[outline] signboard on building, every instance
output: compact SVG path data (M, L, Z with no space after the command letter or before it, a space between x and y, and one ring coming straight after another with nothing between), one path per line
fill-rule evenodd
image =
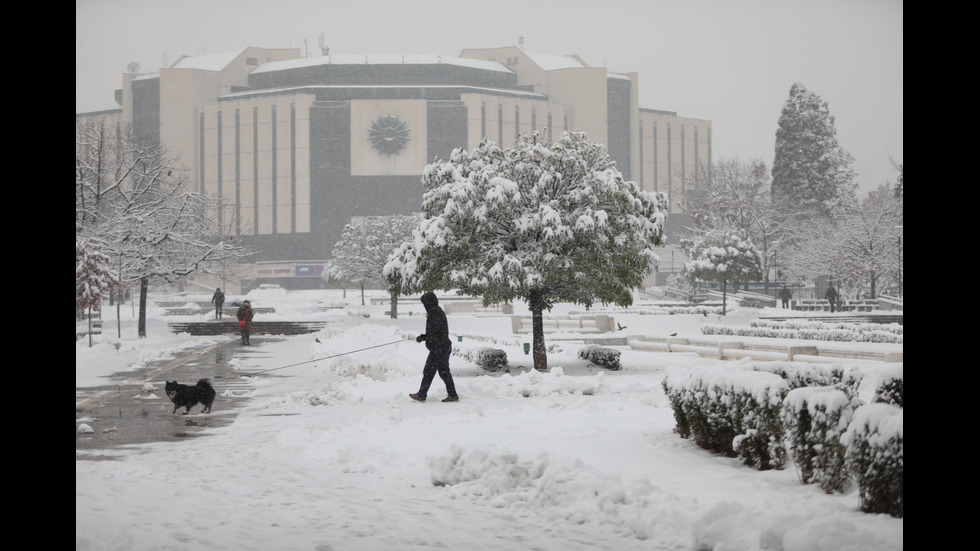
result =
M322 264L259 264L254 266L253 279L268 278L312 277L321 277L324 267Z

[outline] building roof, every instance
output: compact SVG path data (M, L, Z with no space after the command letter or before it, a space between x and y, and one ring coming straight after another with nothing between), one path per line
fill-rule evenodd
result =
M196 69L218 71L225 69L232 61L242 54L242 50L235 52L231 52L194 56L183 56L172 64L170 68L185 69Z
M255 69L252 73L254 74L322 65L394 65L409 64L422 65L449 64L486 70L513 73L501 63L480 60L434 55L388 54L346 54L332 55L309 57L297 59L265 63Z
M543 99L547 97L543 94L524 90L465 85L370 85L309 85L282 87L265 89L256 89L242 90L221 95L218 100L232 100L256 96L301 93L315 93L319 91L342 90L377 90L381 89L400 90L456 90L462 93L480 93L530 98L531 99Z
M544 70L554 70L572 68L584 68L588 66L584 64L575 57L567 55L564 56L558 55L531 53L522 50L524 54L528 56L532 61Z

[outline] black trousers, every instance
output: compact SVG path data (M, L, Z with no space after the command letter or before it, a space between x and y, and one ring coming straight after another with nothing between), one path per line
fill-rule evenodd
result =
M449 366L449 361L451 353L451 344L445 348L430 351L423 369L423 376L418 394L422 399L426 398L429 389L436 373L437 373L445 384L447 392L449 396L457 396L452 375Z

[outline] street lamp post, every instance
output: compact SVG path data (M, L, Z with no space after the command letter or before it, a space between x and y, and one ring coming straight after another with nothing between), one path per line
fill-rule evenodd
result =
M898 279L897 277L898 284L898 288L899 298L902 298L902 243L901 245L902 237L898 235Z
M896 225L895 229L899 231L899 235L897 236L898 256L898 271L897 275L898 291L899 298L903 298L902 285L902 237L903 225Z

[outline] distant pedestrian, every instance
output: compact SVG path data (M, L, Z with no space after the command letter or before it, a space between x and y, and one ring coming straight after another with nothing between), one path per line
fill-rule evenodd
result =
M830 311L831 313L835 312L835 307L837 304L839 296L837 291L831 283L826 292L825 297L828 301L830 305ZM837 309L839 310L839 306Z
M782 307L785 309L789 308L789 304L792 297L792 292L784 284L779 294L779 296L782 302Z
M216 310L215 319L221 319L222 315L222 309L225 298L224 293L218 287L213 295L211 301L215 306Z
M242 302L242 303L237 312L237 318L239 321L239 326L241 331L242 341L242 345L250 345L250 333L252 326L252 322L254 315L250 302L246 300Z
M417 343L425 341L429 353L424 365L422 381L418 392L410 394L411 399L421 402L426 401L427 393L436 372L445 384L448 396L442 402L457 402L459 399L449 367L449 363L452 347L448 329L448 323L445 312L438 304L438 300L435 294L431 292L426 292L421 297L421 301L427 312L426 332L416 338Z

